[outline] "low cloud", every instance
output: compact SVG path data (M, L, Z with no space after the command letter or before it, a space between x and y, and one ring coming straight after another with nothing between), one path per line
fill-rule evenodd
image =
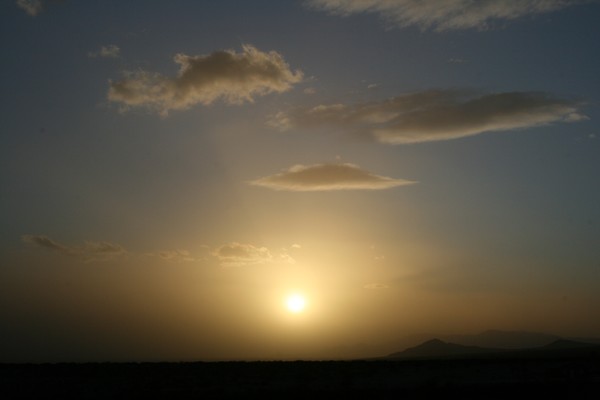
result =
M191 56L184 54L176 54L173 61L179 65L179 71L176 77L169 77L156 73L141 71L126 73L124 79L117 81L111 81L108 96L109 100L121 104L125 109L129 107L145 107L165 115L171 110L185 110L197 104L208 105L219 99L229 104L240 104L246 102L253 102L255 97L275 92L280 93L290 90L294 84L300 82L303 76L301 70L293 72L280 54L274 51L263 52L250 45L244 45L240 53L230 50L217 51L207 55Z
M44 4L43 4L42 0L17 0L16 5L20 8L24 10L27 14L31 16L35 16L42 12L44 8Z
M261 178L250 182L253 185L265 187L275 190L298 191L324 191L358 189L367 190L375 190L386 189L398 186L406 185L415 183L416 182L400 179L395 179L383 176L376 175L353 164L344 163L337 164L296 165L278 174Z
M120 49L118 46L111 44L112 45L102 46L98 51L94 52L90 52L88 53L88 57L93 58L115 58L119 56L120 54Z
M244 266L260 264L264 264L276 262L293 264L295 261L284 248L279 254L273 254L270 250L265 247L259 247L249 244L244 244L236 242L232 242L221 246L215 249L212 253L219 261L222 266Z
M589 2L585 0L574 0L570 1L560 0L505 0L499 1L443 0L308 0L307 4L313 8L326 11L332 14L344 16L360 13L372 13L377 14L386 21L388 25L402 28L411 26L415 26L423 30L441 31L467 29L487 29L495 22L518 19L522 17L555 11L574 5Z
M341 104L321 105L311 108L297 108L288 112L280 112L270 119L269 125L284 130L295 128L315 128L324 127L341 129L369 136L382 143L397 144L404 144L454 139L494 131L502 131L539 126L557 122L575 122L587 119L580 111L581 103L558 98L543 92L511 92L477 95L471 92L455 90L431 90L402 95L385 101L349 105Z
M26 243L41 247L56 253L79 258L86 262L99 261L105 261L127 253L125 249L120 245L102 241L98 242L90 241L86 241L83 246L68 246L60 243L44 235L22 235L22 241Z

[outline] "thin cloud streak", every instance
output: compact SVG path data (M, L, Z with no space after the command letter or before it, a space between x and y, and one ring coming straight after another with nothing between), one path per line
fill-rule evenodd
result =
M166 250L148 254L148 256L153 256L169 262L179 263L188 262L193 262L201 260L201 259L192 256L192 255L188 250L182 249L178 249L176 250Z
M282 191L322 191L345 190L379 190L417 183L412 181L391 178L377 175L365 170L354 164L345 163L338 164L295 165L280 173L255 180L250 182L251 185L259 186Z
M502 0L498 1L446 0L309 0L305 3L312 8L325 11L335 15L346 16L359 13L372 13L377 14L390 26L403 28L413 26L418 27L422 30L445 31L449 30L476 29L482 30L490 28L494 22L508 20L512 20L528 16L556 11L574 5L591 2L588 0L573 1L555 0Z
M16 5L20 8L24 10L27 14L33 17L36 16L43 11L44 7L42 0L17 0Z
M88 53L88 57L93 58L115 58L119 57L120 53L120 49L117 45L111 44L112 45L101 46L101 47L98 51L94 52L90 52Z
M311 108L297 108L287 112L280 112L269 120L269 125L284 130L295 128L317 128L326 127L355 132L371 137L380 142L391 144L405 144L455 139L495 131L505 131L539 126L559 122L576 122L589 119L580 112L581 103L558 98L547 93L539 92L511 92L475 95L471 92L454 90L432 90L401 95L385 101L350 105L341 104L321 105Z
M295 261L284 248L280 254L273 254L270 250L265 247L257 247L251 244L247 244L235 242L231 242L218 247L211 254L218 259L221 266L228 267L237 267L272 263L277 262L290 264L294 264Z
M370 290L377 290L388 289L389 287L389 286L384 284L378 283L372 283L365 285L364 288Z
M174 60L180 67L176 77L169 77L145 71L127 72L125 79L109 83L108 100L120 104L126 109L130 107L145 107L166 116L170 110L185 110L197 104L208 105L220 99L229 104L241 104L245 102L253 102L255 97L275 92L280 93L290 90L294 84L302 81L303 75L301 71L292 71L281 55L275 51L263 52L250 45L244 45L240 53L230 50L217 51L207 55L191 56L184 54L175 55Z
M120 245L102 241L100 242L86 241L83 246L70 246L64 245L44 235L23 235L21 238L23 242L40 247L62 255L76 257L88 262L99 261L104 261L127 254L126 250Z

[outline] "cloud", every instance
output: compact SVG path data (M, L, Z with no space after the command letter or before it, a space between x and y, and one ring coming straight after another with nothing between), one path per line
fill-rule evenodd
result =
M448 58L448 63L456 64L460 64L467 63L468 61L468 60L461 58L450 58L449 60Z
M171 250L161 251L156 254L151 254L157 256L166 261L181 263L182 262L190 262L197 261L197 259L193 257L189 251L181 249L176 250Z
M280 253L275 255L265 247L259 247L249 244L244 244L236 242L225 244L215 249L212 253L219 261L222 266L243 266L276 262L289 263L293 264L296 261L284 250Z
M398 186L415 183L415 182L376 175L353 164L344 163L342 164L317 164L308 166L302 165L296 165L278 174L261 178L250 182L250 184L264 187L276 190L299 191L323 191L357 189L370 190L386 189Z
M112 45L102 46L98 51L94 52L89 52L87 57L94 58L100 57L105 58L115 58L119 56L120 54L120 49L118 46L111 44Z
M412 26L416 26L423 30L441 31L463 29L487 29L493 21L511 20L526 16L550 12L574 5L589 2L585 0L501 0L497 1L449 0L308 0L307 4L313 8L326 11L332 14L344 16L360 13L376 13L390 25L402 28Z
M303 76L301 71L292 72L280 54L274 51L263 52L250 45L244 45L240 54L232 50L217 51L207 55L191 56L179 53L175 55L174 60L179 66L179 71L176 77L167 77L160 74L145 71L129 72L123 80L111 82L108 94L108 100L121 104L125 107L145 107L165 115L171 110L185 110L197 104L209 105L220 98L228 104L240 104L246 102L253 102L255 97L274 92L284 92L291 89L294 84L300 82Z
M63 245L44 235L22 235L23 242L41 247L60 254L79 258L86 262L99 261L105 261L117 256L125 255L127 252L122 246L102 241L100 242L86 241L83 246L78 247Z
M372 283L364 286L365 289L374 290L378 290L390 288L387 285L379 283Z
M16 5L25 11L29 16L35 16L42 12L44 7L42 0L17 0Z
M55 241L44 235L24 235L21 237L23 242L41 247L60 253L68 255L74 254L72 249Z
M539 126L556 122L577 122L588 118L579 111L580 103L555 97L547 93L539 92L511 92L476 95L471 92L455 90L432 90L401 95L385 101L348 105L343 104L321 105L311 108L297 108L287 112L280 112L270 119L269 125L281 129L330 127L358 132L363 135L367 135L383 143L402 144L454 139L494 131L502 131Z
M113 244L106 242L91 242L87 241L84 246L83 251L88 254L92 254L102 256L112 256L124 254L125 250L122 246Z

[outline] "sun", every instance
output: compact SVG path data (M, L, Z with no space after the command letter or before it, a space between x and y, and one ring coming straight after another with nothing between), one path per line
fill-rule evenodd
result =
M299 313L301 312L305 309L306 305L306 301L304 297L298 294L294 294L287 297L286 302L286 306L288 310L289 311L293 313Z

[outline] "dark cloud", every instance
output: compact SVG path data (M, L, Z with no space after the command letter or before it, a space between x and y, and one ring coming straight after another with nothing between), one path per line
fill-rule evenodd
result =
M25 11L29 16L35 16L42 12L44 8L44 2L41 0L17 0L16 5Z
M61 244L55 241L44 235L23 235L22 240L23 242L39 246L59 253L68 254L73 254L73 249L67 246Z
M383 143L402 144L453 139L493 131L504 131L521 128L526 128L558 122L575 122L588 118L579 111L581 105L576 102L558 98L544 92L510 92L479 95L464 91L452 90L432 90L402 95L385 101L350 105L339 104L321 105L311 108L299 108L286 112L280 112L270 120L269 124L283 130L298 127L304 128L331 127L359 132L372 137Z
M86 262L107 260L117 256L125 255L127 252L122 246L102 241L100 242L86 241L83 246L79 247L63 245L44 235L22 235L23 242L44 248L60 254L80 258Z
M274 92L283 92L289 90L296 83L302 81L302 71L293 72L280 54L274 51L263 52L250 45L244 45L241 54L231 50L217 51L207 55L191 56L183 54L175 54L174 61L180 66L178 76L171 78L160 74L143 71L128 73L125 79L109 83L108 100L122 104L126 107L146 107L165 115L171 110L185 110L196 104L208 105L220 98L231 105L254 101L254 97Z
M180 249L178 250L170 250L162 251L156 254L159 257L165 260L173 262L190 262L197 261L197 259L193 257L189 251Z

